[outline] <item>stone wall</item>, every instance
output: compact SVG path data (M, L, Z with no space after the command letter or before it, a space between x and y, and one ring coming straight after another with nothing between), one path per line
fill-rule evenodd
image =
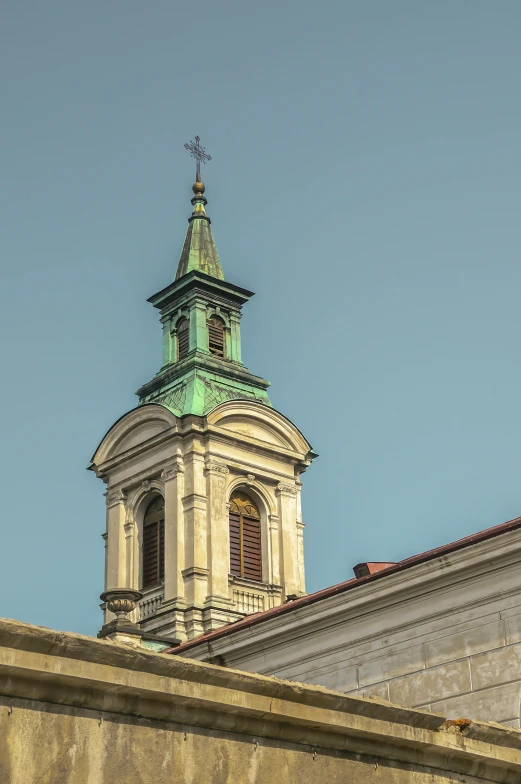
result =
M355 781L359 784L446 784L450 779L475 784L491 781L513 784L521 778L521 733L517 730L465 720L446 723L443 717L374 700L346 696L318 687L304 686L101 641L0 620L0 781L4 784L188 784L210 781L214 784L277 784Z
M229 630L229 634L185 651L181 655L203 660L217 656L229 666L326 687L354 695L387 699L394 703L444 714L451 718L465 716L520 727L521 696L521 532L516 530L358 586L332 597L239 631Z

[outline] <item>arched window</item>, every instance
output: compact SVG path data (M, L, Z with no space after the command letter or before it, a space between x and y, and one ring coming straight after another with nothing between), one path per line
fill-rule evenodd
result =
M229 517L230 537L230 570L231 574L253 580L262 581L261 528L260 514L255 504L245 493L237 492L231 497Z
M220 358L225 358L225 341L224 322L219 318L214 316L209 319L208 324L209 350L211 354Z
M180 360L184 358L188 355L189 347L189 321L185 318L181 318L177 324L177 359Z
M143 523L143 532L142 587L146 588L160 583L164 578L164 498L158 495L151 501L146 510Z

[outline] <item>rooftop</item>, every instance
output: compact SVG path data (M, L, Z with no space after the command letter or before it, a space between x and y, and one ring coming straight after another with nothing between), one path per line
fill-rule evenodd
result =
M521 528L521 516L512 520L484 530L453 542L407 558L399 562L391 564L377 564L383 568L375 569L368 568L364 576L356 577L310 594L303 596L271 609L256 614L248 615L240 620L186 642L174 648L168 649L165 653L181 655L186 651L203 643L211 642L234 633L242 629L248 628L314 603L396 573L420 564ZM374 567L376 564L368 563L363 566ZM360 563L355 569L360 573Z

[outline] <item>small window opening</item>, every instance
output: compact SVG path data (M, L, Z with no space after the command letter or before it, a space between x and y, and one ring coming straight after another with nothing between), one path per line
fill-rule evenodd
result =
M143 524L143 548L142 577L143 589L160 583L164 578L164 498L158 495L149 505L145 513Z
M182 318L177 325L177 359L180 360L184 358L188 355L189 347L189 324L187 318Z
M220 358L224 358L225 354L225 339L224 324L222 320L214 316L209 319L208 323L209 345L209 350L211 354Z
M261 582L262 576L261 529L260 514L252 499L244 493L238 492L231 498L229 515L230 537L230 572L234 575Z

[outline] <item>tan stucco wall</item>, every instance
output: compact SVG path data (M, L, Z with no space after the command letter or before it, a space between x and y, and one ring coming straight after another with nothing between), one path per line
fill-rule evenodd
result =
M0 620L0 781L5 784L189 784L193 783L232 784L344 782L398 784L445 784L449 781L482 782L518 782L521 778L521 732L496 725L465 722L460 727L447 725L442 717L373 700L345 696L320 687L304 686L114 644Z

